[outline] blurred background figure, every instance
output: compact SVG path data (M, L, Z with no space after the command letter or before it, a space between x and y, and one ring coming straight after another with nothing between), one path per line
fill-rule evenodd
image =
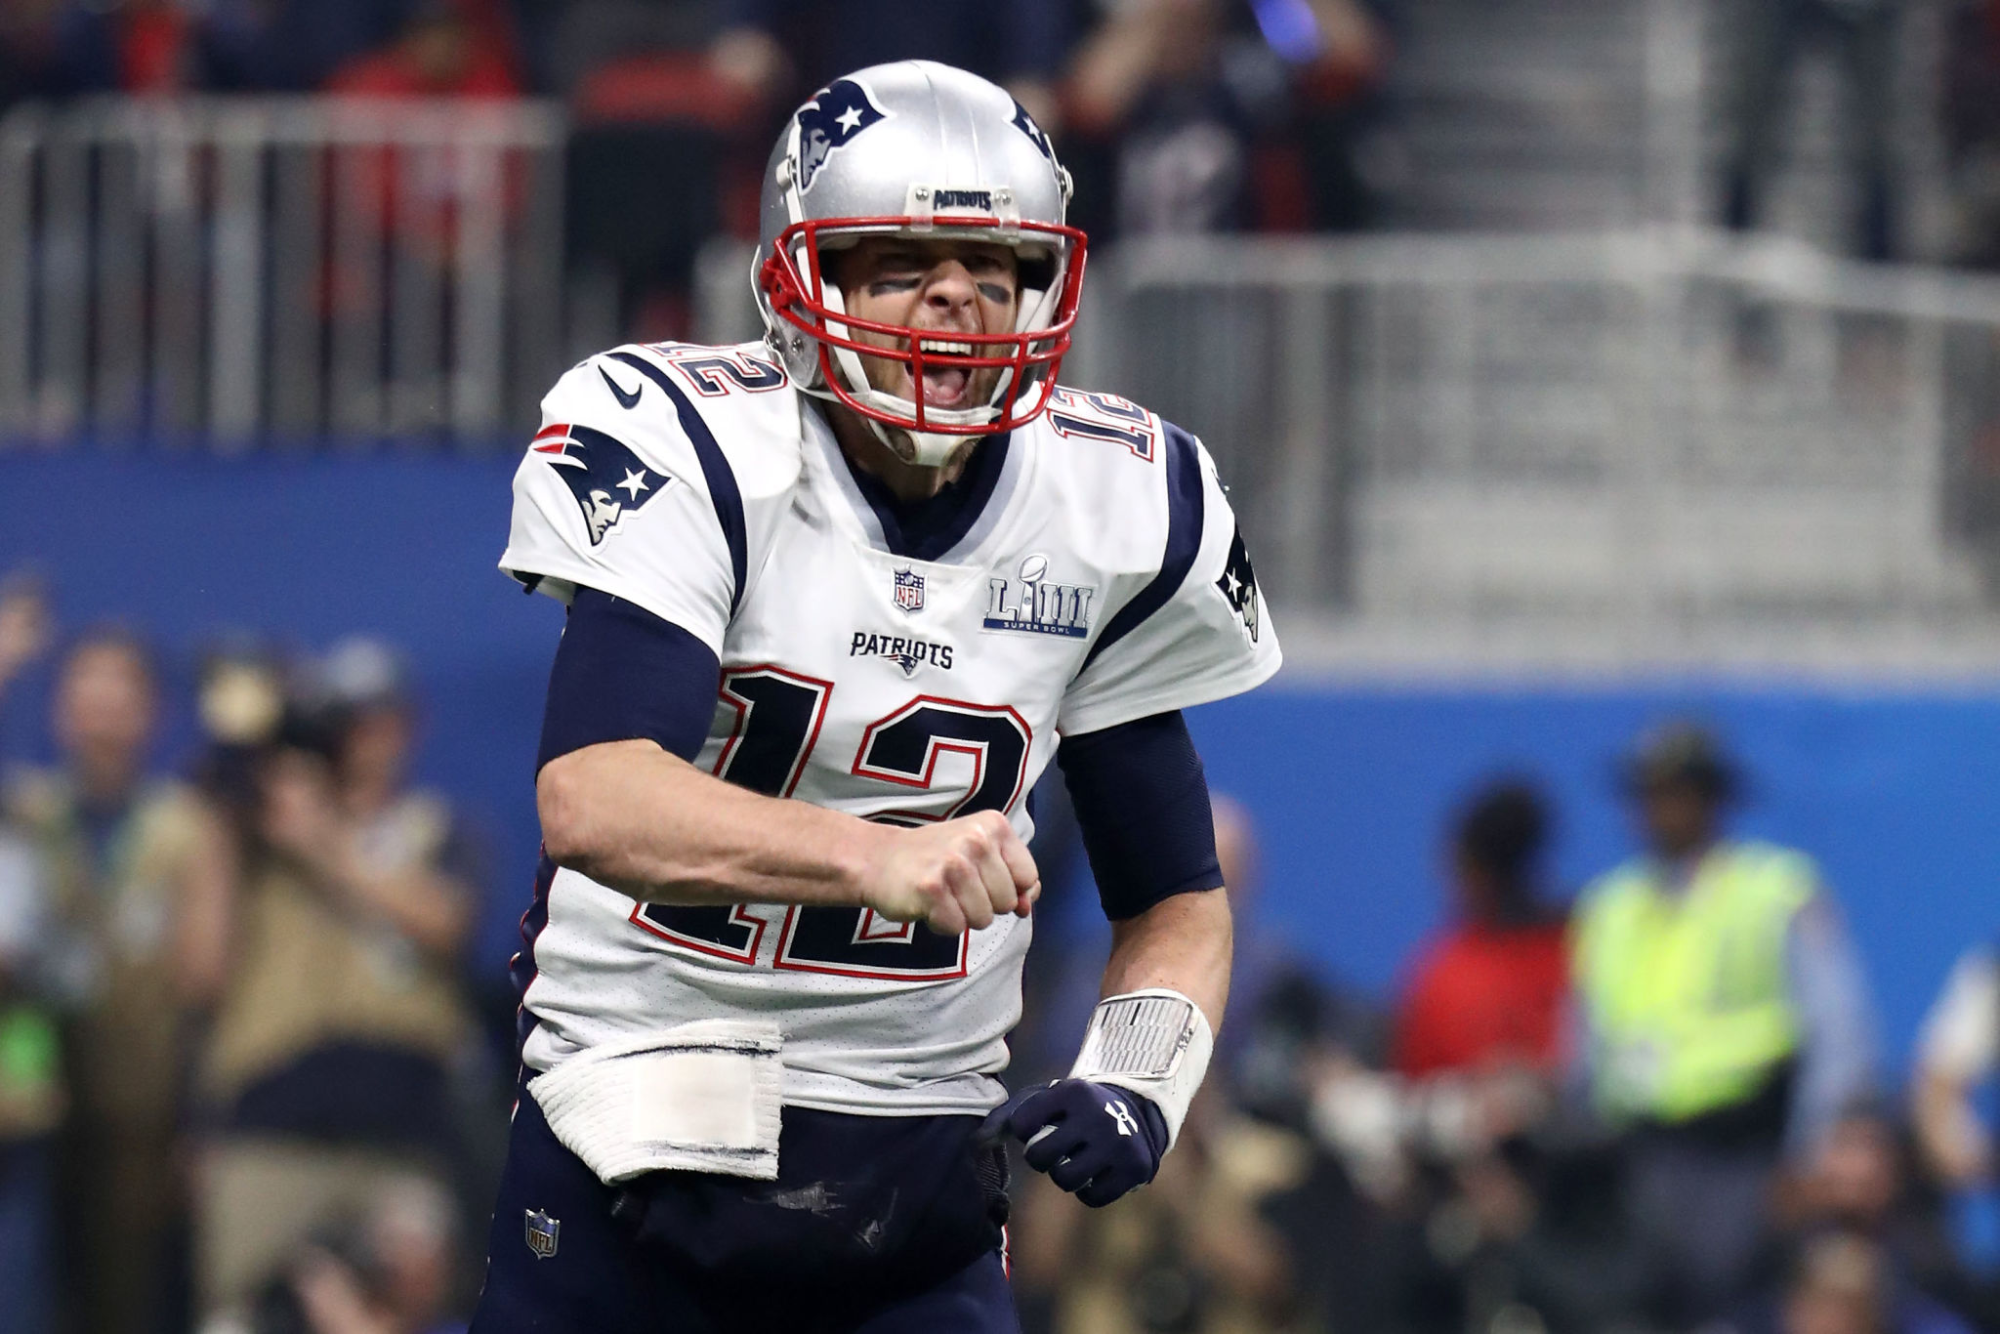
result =
M460 96L507 98L520 96L525 89L518 76L500 6L471 0L416 0L392 44L361 53L337 67L324 83L327 91L355 96Z
M151 770L159 688L151 652L139 639L119 628L89 630L68 647L57 673L52 728L63 758L59 768L16 775L5 790L8 816L36 848L48 878L47 914L32 966L61 1020L61 1063L68 1094L58 1177L66 1301L79 1330L137 1330L185 1291L181 1242L187 1234L186 1058L200 1021L224 984L226 927L233 861L220 825L192 790Z
M1850 231L1852 252L1870 260L1890 260L1897 250L1890 148L1894 127L1895 38L1902 13L1901 0L1737 0L1732 15L1733 45L1737 54L1729 147L1724 166L1723 221L1737 231L1759 227L1773 175L1797 65L1806 48L1822 37L1834 44L1848 102L1840 136L1855 210Z
M1974 1326L1899 1284L1891 1257L1880 1244L1858 1233L1836 1230L1816 1234L1800 1244L1788 1259L1776 1297L1717 1327L1738 1334L1971 1334Z
M1065 153L1079 164L1084 225L1096 236L1219 232L1252 229L1352 230L1369 221L1373 203L1355 160L1366 101L1382 76L1388 53L1387 28L1375 14L1355 0L1266 0L1244 7L1213 0L1133 0L1106 7L1104 20L1079 46L1062 86L1063 124L1078 137Z
M1479 1074L1518 1069L1550 1076L1557 1068L1568 975L1564 916L1544 898L1543 859L1549 835L1549 812L1537 788L1523 779L1502 779L1476 792L1456 817L1448 851L1454 924L1422 945L1397 1007L1392 1065L1414 1080L1451 1072Z
M475 1044L457 969L479 874L463 830L443 797L404 786L415 717L394 654L376 642L343 643L319 665L279 738L258 760L251 825L243 831L245 868L235 969L205 1056L203 1090L221 1129L205 1157L201 1228L202 1299L207 1312L238 1314L315 1229L414 1179L446 1188L462 1165L454 1083Z
M1944 1192L1955 1215L1957 1239L1970 1272L1971 1304L1989 1327L2000 1323L2000 1199L1996 1199L1994 1144L1986 1095L2000 1061L2000 959L1989 941L1967 948L1955 963L1926 1015L1918 1042L1910 1092L1909 1111L1922 1167Z
M1768 1204L1782 1163L1807 1161L1842 1115L1876 1093L1875 1026L1860 972L1829 894L1805 853L1726 836L1723 819L1741 790L1737 768L1705 729L1679 721L1645 734L1626 761L1624 778L1646 850L1589 885L1577 906L1573 940L1578 1020L1577 1082L1624 1146L1631 1234L1649 1270L1647 1302L1654 1318L1682 1328L1722 1314L1747 1294L1770 1229Z
M461 1262L453 1200L433 1184L416 1178L390 1183L352 1212L328 1220L293 1254L257 1296L247 1326L249 1334L462 1334L465 1324L449 1315Z

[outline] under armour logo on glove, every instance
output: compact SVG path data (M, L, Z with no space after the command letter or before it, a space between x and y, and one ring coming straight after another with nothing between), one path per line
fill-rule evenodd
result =
M980 1130L981 1138L992 1139L1008 1133L1027 1144L1026 1162L1087 1205L1100 1208L1153 1179L1170 1140L1164 1118L1150 1100L1121 1088L1082 1079L1066 1079L1018 1093L987 1117Z

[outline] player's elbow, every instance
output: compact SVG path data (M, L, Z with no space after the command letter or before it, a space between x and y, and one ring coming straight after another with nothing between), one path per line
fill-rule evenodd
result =
M558 866L589 873L602 854L601 841L594 826L593 813L599 808L591 793L594 781L590 758L579 752L557 757L544 765L537 776L536 791L544 852Z

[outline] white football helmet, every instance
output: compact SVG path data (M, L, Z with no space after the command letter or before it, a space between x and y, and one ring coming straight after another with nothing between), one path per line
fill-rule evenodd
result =
M753 277L769 341L803 391L842 404L866 419L884 442L918 465L941 466L968 437L1011 431L1045 409L1076 318L1087 242L1083 232L1064 224L1072 184L1042 130L1006 90L962 70L929 61L906 61L867 68L833 82L796 111L774 148L762 186L761 242ZM918 339L907 329L852 317L845 312L842 291L824 277L822 255L872 233L975 240L1010 245L1018 256L1021 290L1014 330ZM928 366L1002 371L989 401L972 407L945 410L872 388L860 363L863 354L903 361L918 386ZM857 341L857 331L893 337L887 348ZM891 428L907 435L915 455L890 436Z

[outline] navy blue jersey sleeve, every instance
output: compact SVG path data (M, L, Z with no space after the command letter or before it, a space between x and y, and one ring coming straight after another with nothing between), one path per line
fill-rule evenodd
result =
M691 761L699 753L715 711L720 664L714 652L692 633L629 602L586 586L575 590L551 675L536 770L556 757L593 744L630 739L651 739L671 753Z
M1075 810L1079 830L1107 918L1126 920L1177 894L1221 888L1223 882L1216 851L1211 806L1203 769L1180 711L1169 711L1063 740L1056 756Z

